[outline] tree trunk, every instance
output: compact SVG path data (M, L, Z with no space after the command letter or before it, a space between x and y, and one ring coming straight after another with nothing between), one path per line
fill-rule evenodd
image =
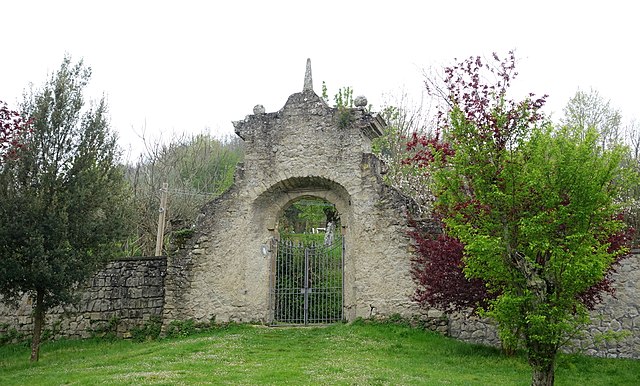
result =
M531 377L531 386L553 386L555 375L553 365L548 368L542 369L533 369L533 373Z
M532 380L531 386L554 386L554 375L555 377L554 368L554 363L551 363L550 365L540 368L533 367Z
M33 313L33 334L31 346L31 362L38 362L39 357L41 334L43 328L45 316L44 301L44 292L41 290L37 290L36 294L36 298L35 307Z

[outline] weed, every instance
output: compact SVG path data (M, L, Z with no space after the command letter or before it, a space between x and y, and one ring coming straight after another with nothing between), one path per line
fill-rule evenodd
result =
M117 339L117 332L118 326L120 322L120 318L116 316L112 316L107 323L101 322L95 327L93 327L90 331L92 337L111 341Z
M136 341L140 342L150 340L156 340L160 336L162 324L162 318L157 315L153 315L146 321L141 325L133 327L130 331L132 338Z

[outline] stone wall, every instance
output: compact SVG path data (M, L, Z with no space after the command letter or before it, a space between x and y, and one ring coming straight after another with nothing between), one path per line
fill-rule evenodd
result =
M80 292L80 300L76 306L64 309L60 306L47 313L45 330L48 330L57 337L85 338L91 336L92 331L103 330L112 322L119 335L125 335L132 327L140 325L153 316L161 316L164 303L164 279L166 272L166 259L162 257L114 260L89 280ZM0 334L5 334L11 329L16 329L19 334L30 335L32 331L31 305L26 297L16 308L0 305Z
M640 358L640 250L635 250L628 258L624 259L613 276L615 291L615 297L608 295L603 297L603 301L591 314L592 324L586 328L584 335L575 338L567 349L568 351L579 352L594 356L618 358ZM457 313L449 318L449 335L460 340L497 346L500 344L495 327L485 320ZM604 339L610 332L614 332L615 339L608 341Z

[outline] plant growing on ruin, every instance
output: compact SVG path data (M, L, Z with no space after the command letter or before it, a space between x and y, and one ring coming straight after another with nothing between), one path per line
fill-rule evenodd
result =
M132 339L136 341L141 342L158 339L161 333L162 323L162 318L157 315L152 315L148 320L144 321L141 325L135 326L130 331Z
M353 112L353 89L350 87L346 87L344 88L340 88L334 97L335 105L334 105L338 110L338 127L343 129L351 125L354 119Z
M435 200L434 210L443 223L449 248L456 238L464 247L461 262L448 265L460 268L467 279L483 282L489 297L468 304L497 322L501 338L509 347L518 344L526 350L532 370L532 385L553 385L555 358L561 346L588 321L588 306L582 296L603 281L611 267L625 252L624 247L612 248L610 238L624 231L625 225L617 216L619 208L614 202L631 177L620 165L626 150L615 144L603 150L596 130L572 126L554 129L540 112L546 97L535 99L532 93L522 101L507 99L507 90L515 74L515 59L512 52L506 60L500 60L495 54L493 66L484 63L481 58L470 58L445 69L444 88L439 90L446 103L439 117L439 127L443 139L436 137L423 143L424 154L411 162L423 162L428 171ZM487 84L486 80L492 76L496 82Z
M44 327L46 311L53 307L73 301L74 289L115 253L116 241L127 232L125 206L128 195L119 162L115 136L110 133L105 99L85 108L83 92L90 78L91 70L81 62L74 63L66 56L60 68L42 88L30 94L26 99L23 107L24 115L32 117L31 130L22 136L24 145L16 150L16 156L7 160L0 169L0 290L4 302L18 301L26 294L32 301L34 323L31 360L38 361L41 333Z
M353 113L354 102L353 95L353 89L348 86L343 88L339 88L334 97L334 103L333 107L337 109L338 113L338 127L345 129L352 124L354 118ZM323 80L322 85L322 98L328 105L329 99L326 83Z

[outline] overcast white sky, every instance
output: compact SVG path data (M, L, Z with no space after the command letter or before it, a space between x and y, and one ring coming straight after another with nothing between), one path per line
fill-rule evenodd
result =
M66 51L75 59L83 58L93 69L90 96L107 95L113 128L119 132L123 147L140 148L139 134L168 137L174 132L233 134L231 122L251 113L254 105L263 104L268 112L280 110L291 93L302 91L306 58L311 57L315 92L321 94L321 81L327 82L330 94L342 86L351 86L357 95L364 94L375 109L385 102L385 95L398 95L404 89L419 98L423 69L451 64L454 58L502 53L514 48L520 61L515 89L549 95L548 110L558 117L567 100L578 90L596 89L623 113L625 120L640 119L640 107L637 94L640 89L638 26L640 15L634 1L619 0L597 1L466 1L376 1L300 1L132 1L44 1L22 0L4 2L0 16L0 99L15 107L29 81L40 86L59 66Z

